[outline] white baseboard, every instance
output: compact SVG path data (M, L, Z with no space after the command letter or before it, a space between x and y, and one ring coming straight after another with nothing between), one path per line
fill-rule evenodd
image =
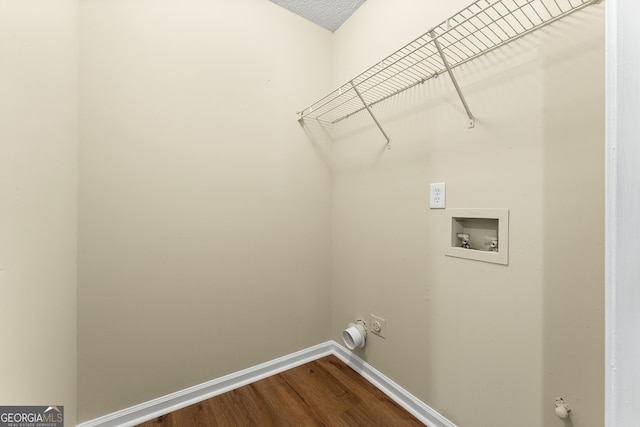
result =
M331 354L336 356L422 422L431 427L457 427L453 423L419 400L361 359L334 341L329 341L277 359L189 388L119 411L91 420L78 424L77 427L130 427L232 390Z

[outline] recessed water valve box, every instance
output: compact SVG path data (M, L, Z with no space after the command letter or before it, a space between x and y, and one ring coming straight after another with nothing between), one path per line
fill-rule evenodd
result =
M449 241L445 250L445 255L455 257L508 265L509 227L509 209L449 209L450 227Z

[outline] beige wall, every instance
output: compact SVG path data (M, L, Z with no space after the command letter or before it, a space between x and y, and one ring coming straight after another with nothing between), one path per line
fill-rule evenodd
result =
M76 397L76 196L77 102L77 5L75 1L16 1L0 0L0 287L2 294L0 301L0 405L64 405L66 425L75 425Z
M77 67L77 2L0 1L0 181L5 204L0 213L0 282L6 294L0 301L0 323L4 342L20 342L19 349L0 355L0 404L64 404L68 425L76 424L76 185L79 181L78 356L78 421L88 420L339 336L346 322L373 312L387 319L388 339L371 338L361 356L460 426L563 426L553 415L553 398L563 394L574 408L574 427L602 426L603 381L602 377L603 9L601 5L455 70L479 123L471 131L448 78L441 78L375 107L394 144L392 151L364 113L333 128L331 154L325 129L310 124L302 130L294 113L468 3L370 0L333 36L266 1L90 0L81 3L80 78ZM427 209L428 182L447 181L448 207L506 207L512 211L509 267L444 257L445 212ZM76 178L77 86L80 82L80 165Z
M86 420L234 372L328 340L330 331L330 173L323 147L311 144L296 119L296 110L329 90L330 33L265 0L220 1L148 0L84 1L81 5L81 123L79 217L79 420Z
M577 37L573 41L565 40L567 48L564 52L551 50L543 57L545 69L544 98L554 102L545 102L544 127L543 241L543 309L544 331L543 352L544 404L549 408L556 397L562 395L572 403L574 426L604 426L604 153L604 98L605 94L604 45L604 4L594 9L590 8L583 22L575 21L575 27L566 33ZM544 421L545 426L564 425L547 409Z
M564 426L553 414L554 397L563 395L574 408L574 427L600 427L603 423L603 255L604 43L603 6L599 5L455 70L477 122L475 129L466 129L466 117L448 77L438 78L375 107L378 117L392 140L393 150L385 151L385 140L366 113L355 116L334 127L332 330L334 340L349 320L374 313L387 319L387 339L372 337L359 355L460 426L518 427ZM370 0L333 36L333 85L343 83L462 7L467 2L390 2ZM443 256L448 230L445 212L428 208L428 183L447 182L447 208L510 208L510 248L509 267Z

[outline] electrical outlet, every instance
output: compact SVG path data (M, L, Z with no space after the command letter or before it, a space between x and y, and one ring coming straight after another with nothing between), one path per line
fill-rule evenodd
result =
M446 204L445 205L446 198L445 183L444 182L440 183L430 183L430 209L444 209Z
M382 318L371 313L370 318L370 331L375 334L385 339L386 329L386 321Z

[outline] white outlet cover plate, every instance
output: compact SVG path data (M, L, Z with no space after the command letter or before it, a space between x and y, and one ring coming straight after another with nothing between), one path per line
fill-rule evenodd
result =
M430 209L444 209L446 206L446 192L445 183L444 182L440 183L430 183Z
M386 330L386 320L374 314L370 314L370 325L369 329L372 333L377 335L383 338L385 338ZM376 331L374 327L374 326L375 321L379 323L381 327L380 331Z

